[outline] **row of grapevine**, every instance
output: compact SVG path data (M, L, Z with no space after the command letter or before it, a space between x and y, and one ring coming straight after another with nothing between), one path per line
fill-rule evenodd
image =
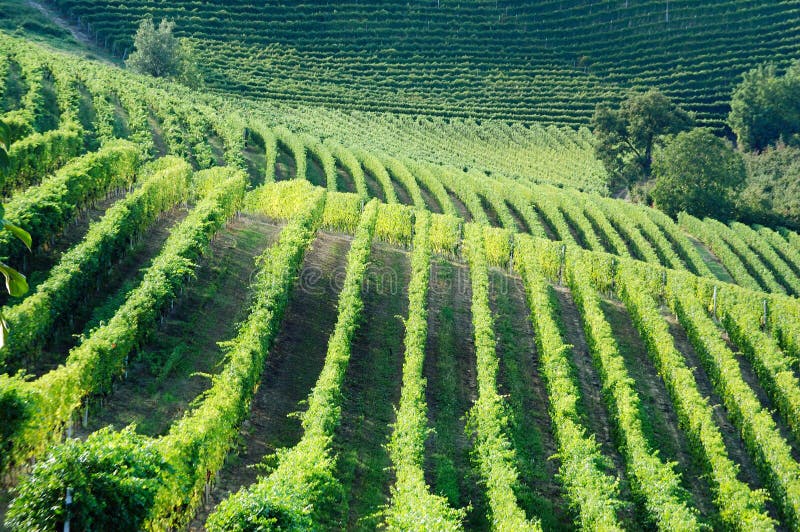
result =
M716 278L702 258L696 248L689 240L685 233L674 223L672 219L658 209L644 209L644 211L664 234L673 243L673 248L687 266L690 272L697 275L705 277Z
M10 329L5 345L0 351L0 367L4 363L11 368L17 367L21 361L34 359L48 339L56 323L76 305L80 304L82 298L106 276L106 270L124 255L130 242L145 231L161 213L187 198L191 167L179 158L160 159L158 165L150 170L151 176L140 178L141 186L111 207L101 219L90 227L83 241L64 254L43 283L38 286L35 292L18 305L4 310L3 315Z
M302 135L301 139L306 147L309 157L313 155L320 163L325 177L327 190L334 192L337 190L337 181L336 176L335 161L334 157L327 147L316 138L309 135Z
M646 262L656 264L660 264L660 260L654 248L641 232L638 226L630 220L621 210L616 202L610 202L602 199L597 202L598 206L630 245L634 254Z
M433 173L426 165L406 160L406 165L413 173L418 181L420 186L424 187L430 193L435 204L433 208L437 207L443 214L457 215L457 212L444 187L440 181L434 177Z
M93 202L115 189L127 187L132 184L140 160L137 147L129 143L120 141L104 146L101 150L87 154L74 160L43 181L40 185L28 189L13 196L6 205L6 219L28 231L36 247L41 246L64 228L80 208ZM0 251L13 264L23 264L26 256L21 247L14 244L14 238L5 231L0 236Z
M44 133L35 133L13 143L8 150L8 162L2 173L2 182L0 182L0 194L7 196L16 190L28 187L35 183L45 175L55 170L68 160L78 155L83 147L82 133L73 123L62 128L48 131Z
M625 304L671 396L681 423L692 445L693 450L708 468L710 481L715 493L715 502L720 511L720 519L724 525L733 528L744 526L752 529L769 530L774 529L774 523L764 509L766 494L751 490L749 486L737 478L738 467L730 458L726 449L719 428L715 425L712 407L699 393L695 376L676 347L666 322L659 312L657 303L650 294L642 277L642 272L631 267L632 263L623 262L619 265L615 279L619 295Z
M30 457L37 456L62 435L63 430L71 421L73 413L88 395L108 391L114 377L121 372L129 355L134 352L153 331L161 314L196 269L195 260L208 248L211 238L240 205L246 181L243 172L223 172L219 183L172 232L159 253L146 271L140 284L129 293L124 303L107 323L96 329L80 344L69 353L65 364L33 381L26 381L16 384L20 377L7 378L0 376L0 395L4 395L8 389L19 398L13 404L18 411L9 417L16 420L16 425L6 430L0 443L8 452L3 454L7 464L18 464Z
M759 466L776 501L780 506L787 523L793 528L797 528L800 517L800 466L793 457L791 448L781 435L769 411L763 408L755 393L744 380L736 357L721 337L716 326L694 294L690 283L672 276L666 287L668 301L684 327L708 373L716 390L730 413L732 421L739 427L745 444Z
M211 531L255 529L260 526L267 527L276 522L284 523L287 528L313 528L319 526L325 507L331 503L340 487L334 476L335 458L330 446L333 433L341 418L341 386L349 363L351 342L362 313L361 287L368 261L378 209L378 202L373 200L365 207L348 254L346 274L339 298L337 322L330 338L323 368L308 401L308 408L302 418L303 435L299 443L278 455L278 465L270 475L223 501L209 518L206 527Z
M432 494L425 480L424 470L425 444L429 433L425 392L426 383L423 374L428 326L427 305L432 251L430 240L431 215L425 211L417 211L411 265L412 271L408 289L409 296L408 317L405 321L405 352L402 391L391 438L387 448L393 465L395 481L391 488L391 500L385 516L386 529L400 531L418 529L444 532L459 530L463 517L462 513L450 507L444 497Z
M718 238L721 238L741 260L747 269L760 285L765 290L777 293L785 293L785 290L777 280L772 270L766 266L758 255L730 228L724 224L716 220L710 219L704 219L705 224L712 227Z
M130 467L120 470L118 463L112 464L116 483L136 483L138 491L119 494L114 509L84 507L83 520L100 519L110 511L123 519L136 519L125 512L136 507L138 520L130 526L137 529L160 530L184 525L198 505L203 486L213 478L236 439L239 425L248 412L247 406L258 384L269 349L278 331L291 289L295 282L305 253L313 239L321 217L324 193L316 190L307 199L301 212L288 221L275 245L265 251L257 261L260 267L251 285L253 295L247 320L241 325L236 337L226 344L226 363L196 407L173 425L165 436L155 439L138 436L128 429L114 434L104 430L89 436L85 442L75 443L68 440L64 447L78 446L84 463L102 463L102 452L94 442L112 442L115 448L145 448L155 455L143 456L123 451ZM26 509L26 502L38 503L48 490L45 478L50 467L72 468L71 456L57 447L43 467L37 467L23 484L12 509L13 521L22 530L27 525L43 526L61 518L61 508L46 517ZM97 487L95 478L89 478L74 487L76 500L86 498ZM144 486L143 471L149 471L151 478L158 478L158 483L149 490ZM215 170L211 179L225 178L224 171ZM38 493L36 500L26 501L26 494Z
M377 157L371 153L363 150L354 150L353 154L359 161L365 171L373 176L377 183L381 188L384 196L387 203L399 203L391 179L385 167Z
M760 291L761 288L759 284L750 274L740 258L734 252L716 233L713 229L702 221L682 211L678 217L679 225L688 232L706 244L720 260L725 268L737 284L749 289Z
M598 293L591 283L592 271L596 266L596 258L587 255L582 257L571 257L566 270L567 283L581 312L584 329L595 365L600 376L608 410L612 413L633 491L644 503L648 518L654 522L659 530L701 530L696 513L685 504L686 495L680 484L680 475L673 470L673 464L663 462L648 444L642 425L642 407L610 326L602 310Z
M388 156L384 156L379 158L386 169L399 183L403 187L407 190L410 196L413 206L419 209L425 209L426 205L419 187L415 178L404 164L395 158Z
M560 328L557 303L545 276L557 276L560 269L560 259L557 251L536 244L536 240L526 237L516 239L515 256L515 267L522 277L526 289L542 372L546 383L549 400L549 409L558 446L560 465L559 470L561 481L571 506L576 512L578 525L583 529L622 530L616 512L620 506L618 480L602 469L603 458L595 438L588 435L579 411L580 392L574 376L570 360L571 346L565 343Z
M325 145L336 159L349 174L353 179L357 194L363 198L368 198L369 194L367 188L364 173L361 165L351 151L331 139L325 139Z
M750 362L755 370L762 387L772 399L778 411L795 435L800 435L800 382L793 371L791 358L786 356L782 351L777 340L762 329L763 319L762 305L749 294L738 294L732 290L721 288L716 296L717 312L721 317L721 322L732 340Z
M240 424L248 415L250 402L260 381L264 365L279 329L283 315L306 252L312 242L321 219L325 195L317 190L308 195L298 211L281 231L278 242L256 259L260 269L251 285L252 297L246 321L239 326L237 336L225 345L225 365L213 379L211 388L204 394L201 402L171 427L168 434L155 443L168 465L162 476L162 484L149 517L147 528L157 530L185 526L200 502L204 486L213 480L236 441Z
M773 248L773 244L769 241L764 239L763 235L749 227L741 223L735 222L731 226L732 231L737 235L762 259L764 263L775 276L778 282L792 294L796 295L800 295L800 278L790 266ZM796 266L800 268L800 261Z
M499 369L494 331L494 324L489 303L489 277L483 229L480 225L467 224L465 231L465 254L469 265L472 290L472 317L477 366L478 397L468 413L468 430L474 434L474 452L486 491L492 528L496 530L542 530L538 518L528 520L518 502L513 488L519 481L516 466L516 452L508 437L508 425L507 404L497 391L497 376Z
M623 257L629 257L630 253L625 242L617 231L611 224L607 217L594 201L588 200L583 202L584 213L591 223L598 228L600 237L607 251Z

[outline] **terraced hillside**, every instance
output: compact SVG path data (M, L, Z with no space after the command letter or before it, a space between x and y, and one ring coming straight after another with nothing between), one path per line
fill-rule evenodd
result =
M7 234L0 234L0 252L27 274L32 286L27 296L3 301L10 334L0 353L2 516L11 530L59 529L68 517L73 529L89 528L85 512L102 488L113 491L112 507L94 507L95 528L231 530L246 528L349 529L524 530L585 528L611 530L798 529L800 523L800 238L798 234L681 216L676 222L654 210L601 196L603 180L592 178L527 174L537 157L588 152L585 131L453 120L446 140L429 120L255 103L200 94L59 53L1 34L0 39L1 119L9 126L11 167L2 183L7 219L29 230L36 245L30 254ZM483 159L501 144L517 160ZM547 183L582 183L588 193ZM121 515L127 501L138 513Z
M800 52L799 10L793 1L757 2L718 0L701 4L688 1L603 1L429 0L421 2L363 2L337 3L314 1L220 2L155 2L148 0L52 0L52 4L120 57L129 52L136 27L144 15L174 18L182 35L190 38L201 58L210 87L258 99L274 99L340 108L445 116L510 119L529 123L585 125L597 102L615 99L624 88L657 86L698 114L700 121L719 128L727 112L731 92L739 74L768 59L785 66Z

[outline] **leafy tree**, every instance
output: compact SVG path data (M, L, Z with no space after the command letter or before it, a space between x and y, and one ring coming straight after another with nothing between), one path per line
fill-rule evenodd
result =
M199 85L199 75L190 46L186 42L175 37L173 33L175 25L174 20L162 19L157 28L151 18L145 18L141 22L134 38L134 50L126 60L127 67L138 72L156 77L172 78L192 86Z
M800 173L800 148L790 146L769 148L758 154L744 154L747 173L747 183L738 200L739 220L751 224L755 223L771 226L783 225L796 230L800 228L800 181L797 177Z
M795 62L782 77L777 75L777 70L774 64L762 65L744 74L743 80L734 91L731 102L731 110L728 117L728 124L736 135L739 146L743 149L760 151L781 139L788 141L800 132L800 62Z
M70 439L52 449L48 458L37 463L29 476L23 479L17 490L17 496L9 508L5 525L12 530L59 530L69 518L72 530L96 530L137 531L141 529L161 485L160 474L168 466L151 440L136 434L131 427L119 432L105 428L91 435L84 441ZM68 487L72 494L72 505L65 505L65 497Z
M664 141L665 136L678 133L691 127L693 120L692 116L674 103L656 88L643 93L632 93L616 110L604 104L598 104L592 119L592 128L597 139L596 154L603 163L612 179L612 186L629 186L650 179L654 148Z
M724 220L729 219L733 216L737 191L745 184L746 175L744 163L741 154L737 152L724 140L714 135L709 129L699 128L676 135L656 156L653 166L655 185L652 191L652 196L658 208L674 217L681 211L685 211L697 217L708 216Z

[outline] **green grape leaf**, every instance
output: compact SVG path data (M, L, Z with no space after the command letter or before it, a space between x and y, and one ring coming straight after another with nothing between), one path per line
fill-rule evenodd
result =
M3 228L7 229L26 245L26 246L30 251L32 247L32 239L29 233L23 229L3 219L1 220Z
M7 290L9 294L15 297L19 297L25 294L28 290L28 285L25 276L15 270L4 263L0 263L0 272L5 277Z

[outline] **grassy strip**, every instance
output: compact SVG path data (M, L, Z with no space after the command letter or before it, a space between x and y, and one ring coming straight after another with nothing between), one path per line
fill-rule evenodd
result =
M551 276L558 267L558 258L553 247L546 248L530 238L517 238L515 264L523 279L526 288L543 374L547 385L550 402L549 407L559 451L560 465L560 479L565 489L571 507L577 512L579 525L584 529L622 530L615 511L620 507L618 479L606 473L600 466L604 461L595 438L587 434L579 412L580 392L574 377L569 354L571 347L564 342L558 319L558 307L553 293L546 280L545 275Z
M516 452L509 439L508 415L506 402L497 391L497 375L499 367L494 330L494 323L489 302L489 288L488 265L484 241L483 227L475 224L467 224L465 230L465 253L469 264L472 290L472 312L477 364L478 398L468 414L467 430L475 435L474 452L486 489L492 527L496 530L542 530L538 518L528 520L518 502L513 488L519 481L518 477Z
M303 416L303 436L299 443L290 449L278 452L278 465L270 475L224 500L210 516L206 525L209 531L241 531L262 528L312 529L323 526L324 516L341 496L341 485L334 477L336 457L332 455L330 447L334 432L341 418L341 389L350 356L350 345L363 309L361 287L369 256L378 209L378 200L372 200L366 206L349 252L346 273L339 299L337 323L329 341L324 367L308 400L308 409Z

